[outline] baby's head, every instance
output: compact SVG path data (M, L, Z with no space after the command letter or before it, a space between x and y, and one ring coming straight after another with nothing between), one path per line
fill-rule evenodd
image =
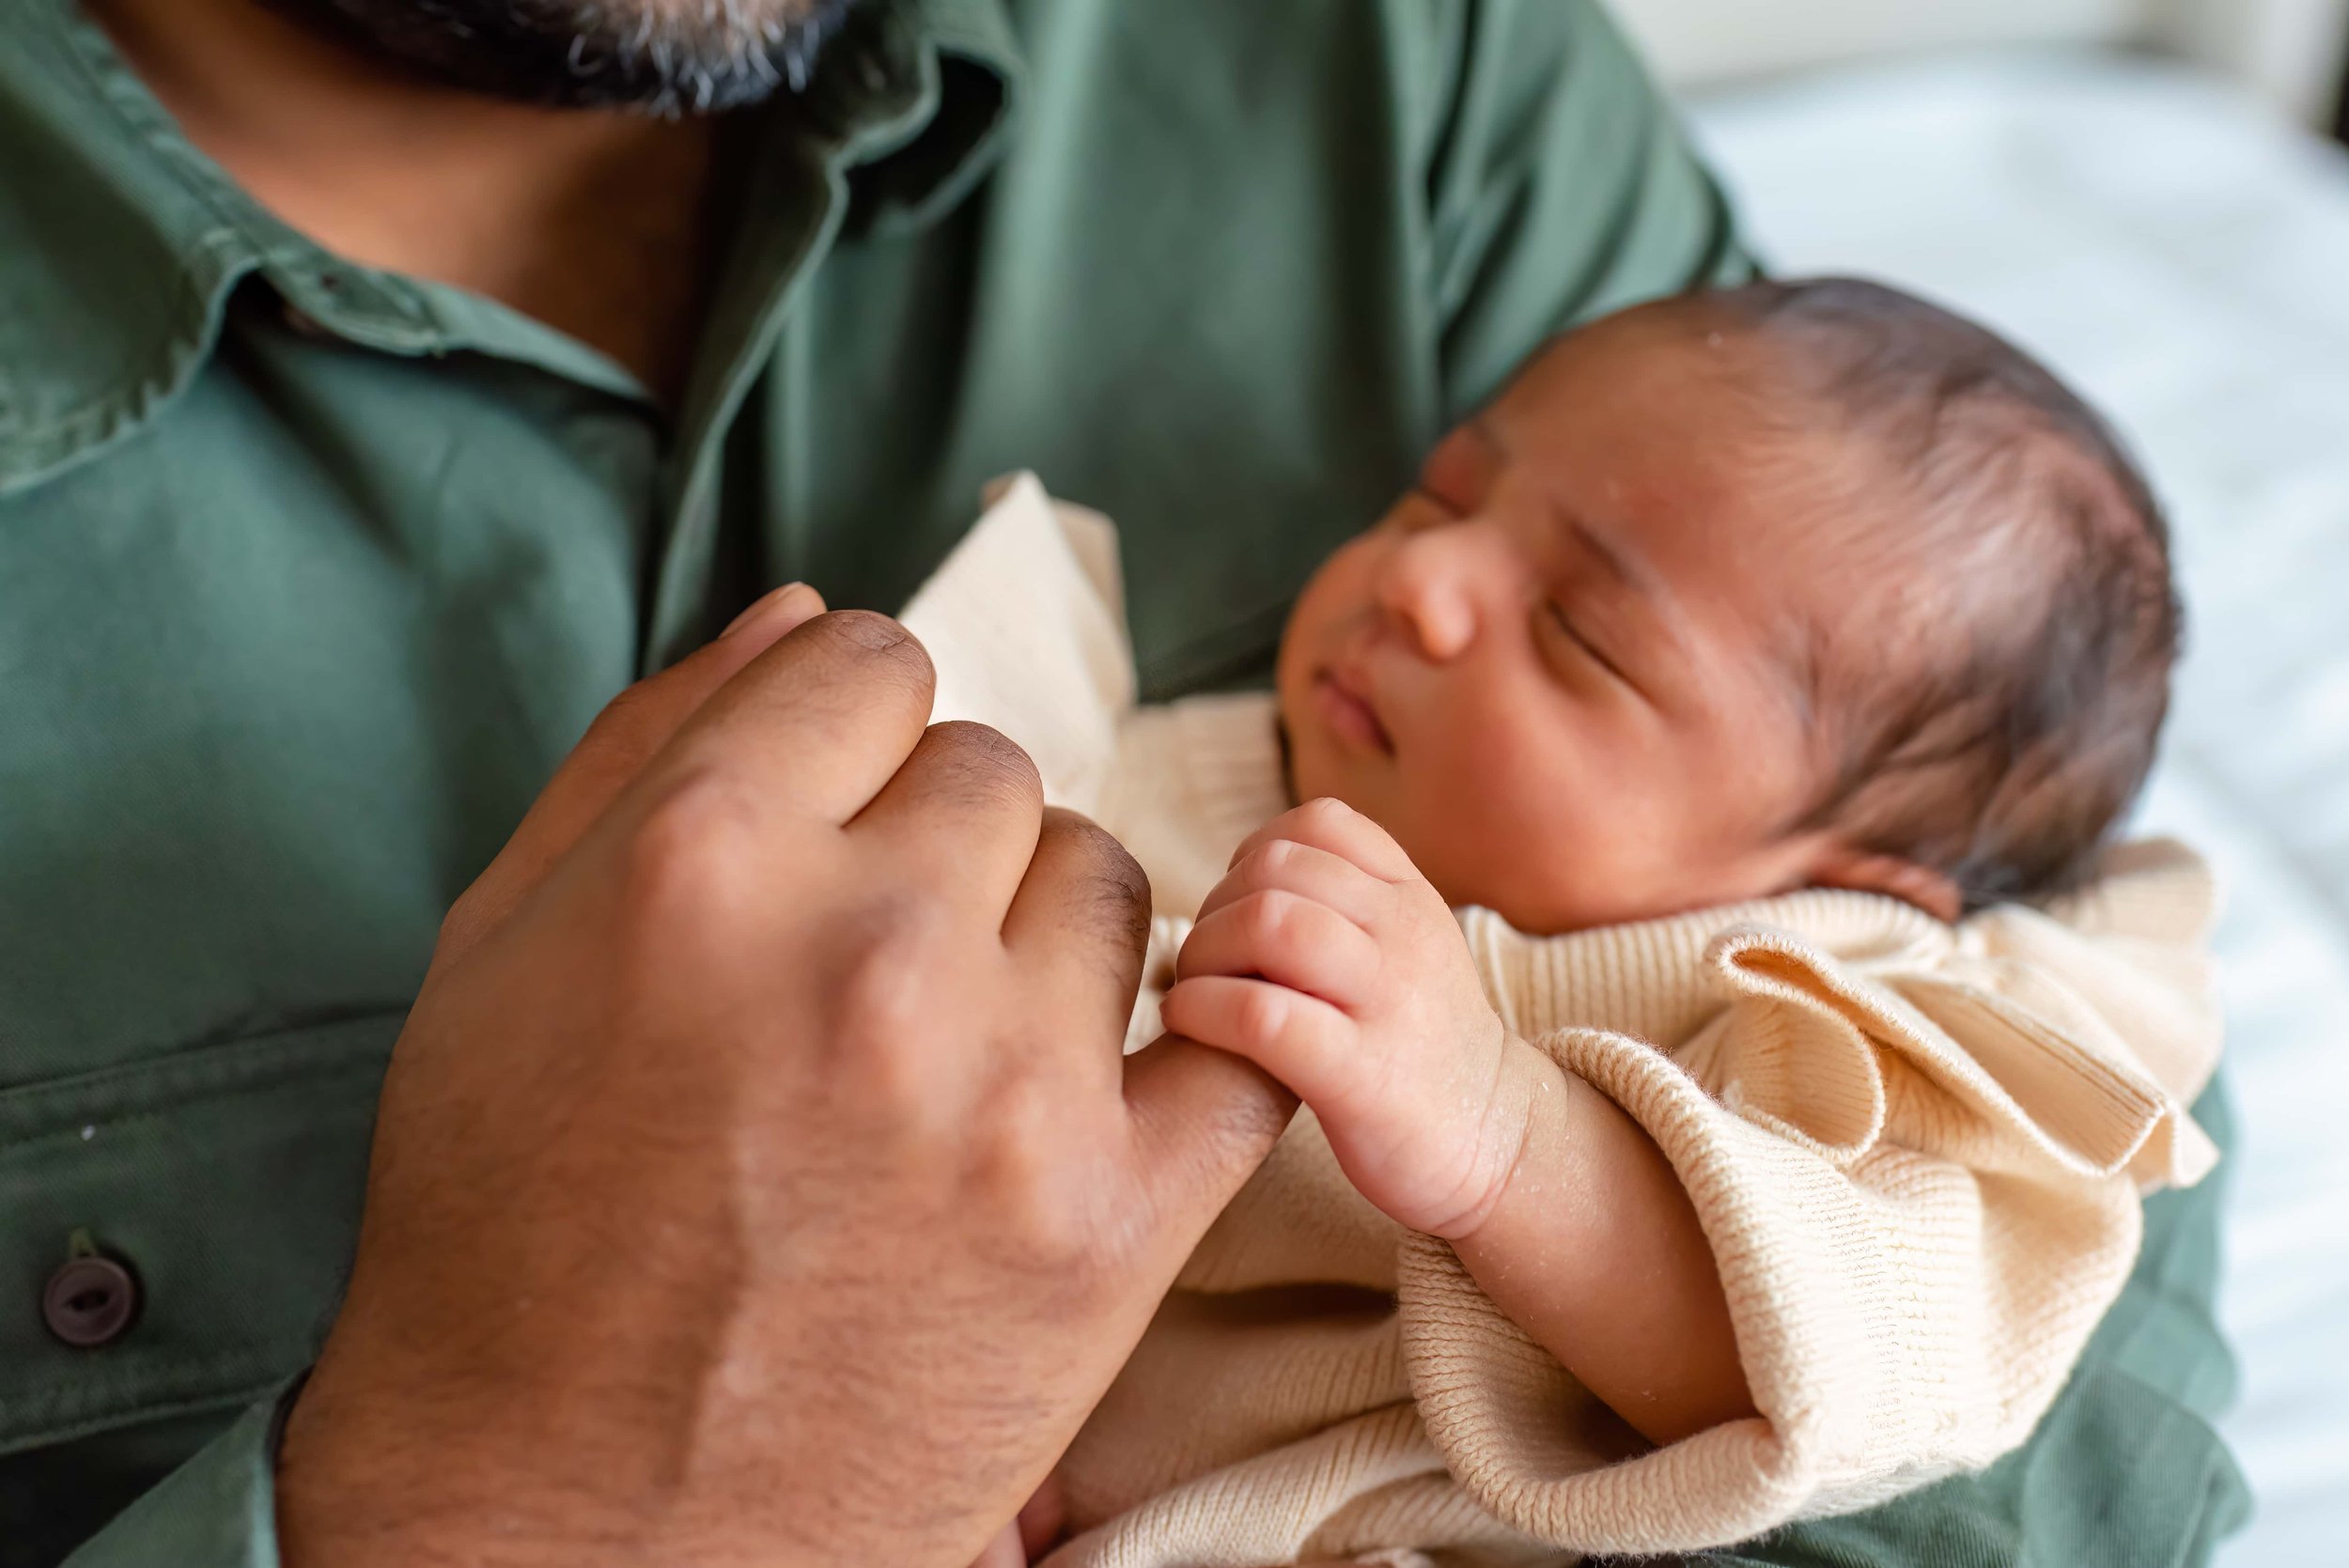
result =
M1755 284L1645 305L1565 334L1542 349L1484 411L1442 440L1388 516L1325 562L1295 606L1277 677L1298 798L1337 796L1383 824L1449 900L1490 906L1525 930L1564 931L1822 885L1889 893L1945 916L1991 901L2046 896L2080 880L2151 764L2181 629L2163 521L2146 487L2098 417L2027 355L1941 309L1870 283Z

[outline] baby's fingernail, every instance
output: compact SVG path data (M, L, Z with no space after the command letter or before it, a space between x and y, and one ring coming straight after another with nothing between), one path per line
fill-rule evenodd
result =
M792 582L779 586L755 600L728 624L720 636L726 637L774 622L786 623L786 629L823 613L825 606L820 595L805 583Z

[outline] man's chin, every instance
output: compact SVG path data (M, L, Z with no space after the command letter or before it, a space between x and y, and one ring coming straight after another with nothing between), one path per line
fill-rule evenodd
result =
M723 112L805 87L822 46L859 0L740 0L719 6L666 0L265 0L284 14L332 33L374 58L464 90L548 107L630 110L665 116Z

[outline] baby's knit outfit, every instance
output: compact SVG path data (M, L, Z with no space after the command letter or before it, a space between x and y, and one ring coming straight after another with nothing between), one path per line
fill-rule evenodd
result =
M1060 1469L1076 1534L1050 1568L1261 1568L1303 1558L1455 1565L1572 1562L1579 1554L1684 1551L1738 1542L1793 1519L1859 1509L2014 1449L2046 1410L2134 1263L2143 1191L2199 1181L2217 1155L2185 1109L2214 1071L2220 1032L2204 948L2214 903L2207 871L2178 845L2144 842L2117 850L2093 888L2047 909L2002 907L1949 926L1892 898L1828 890L1548 939L1521 935L1486 909L1462 909L1460 922L1492 1002L1511 1029L1612 1098L1647 1131L1681 1177L1715 1253L1757 1415L1657 1449L1607 1409L1486 1297L1444 1242L1398 1228L1353 1191L1307 1111L1210 1231ZM1286 808L1271 698L1252 693L1137 707L1111 529L1098 516L1053 503L1025 475L995 487L990 510L905 613L940 671L936 716L989 722L1029 749L1052 800L1090 814L1133 849L1154 884L1153 981L1137 1014L1135 1044L1155 1034L1155 996L1189 921L1241 838Z

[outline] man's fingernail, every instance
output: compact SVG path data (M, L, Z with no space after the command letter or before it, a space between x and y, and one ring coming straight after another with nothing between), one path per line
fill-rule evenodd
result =
M801 582L792 582L779 586L755 600L728 624L720 636L725 637L787 615L796 620L803 620L823 611L823 601L814 589Z

